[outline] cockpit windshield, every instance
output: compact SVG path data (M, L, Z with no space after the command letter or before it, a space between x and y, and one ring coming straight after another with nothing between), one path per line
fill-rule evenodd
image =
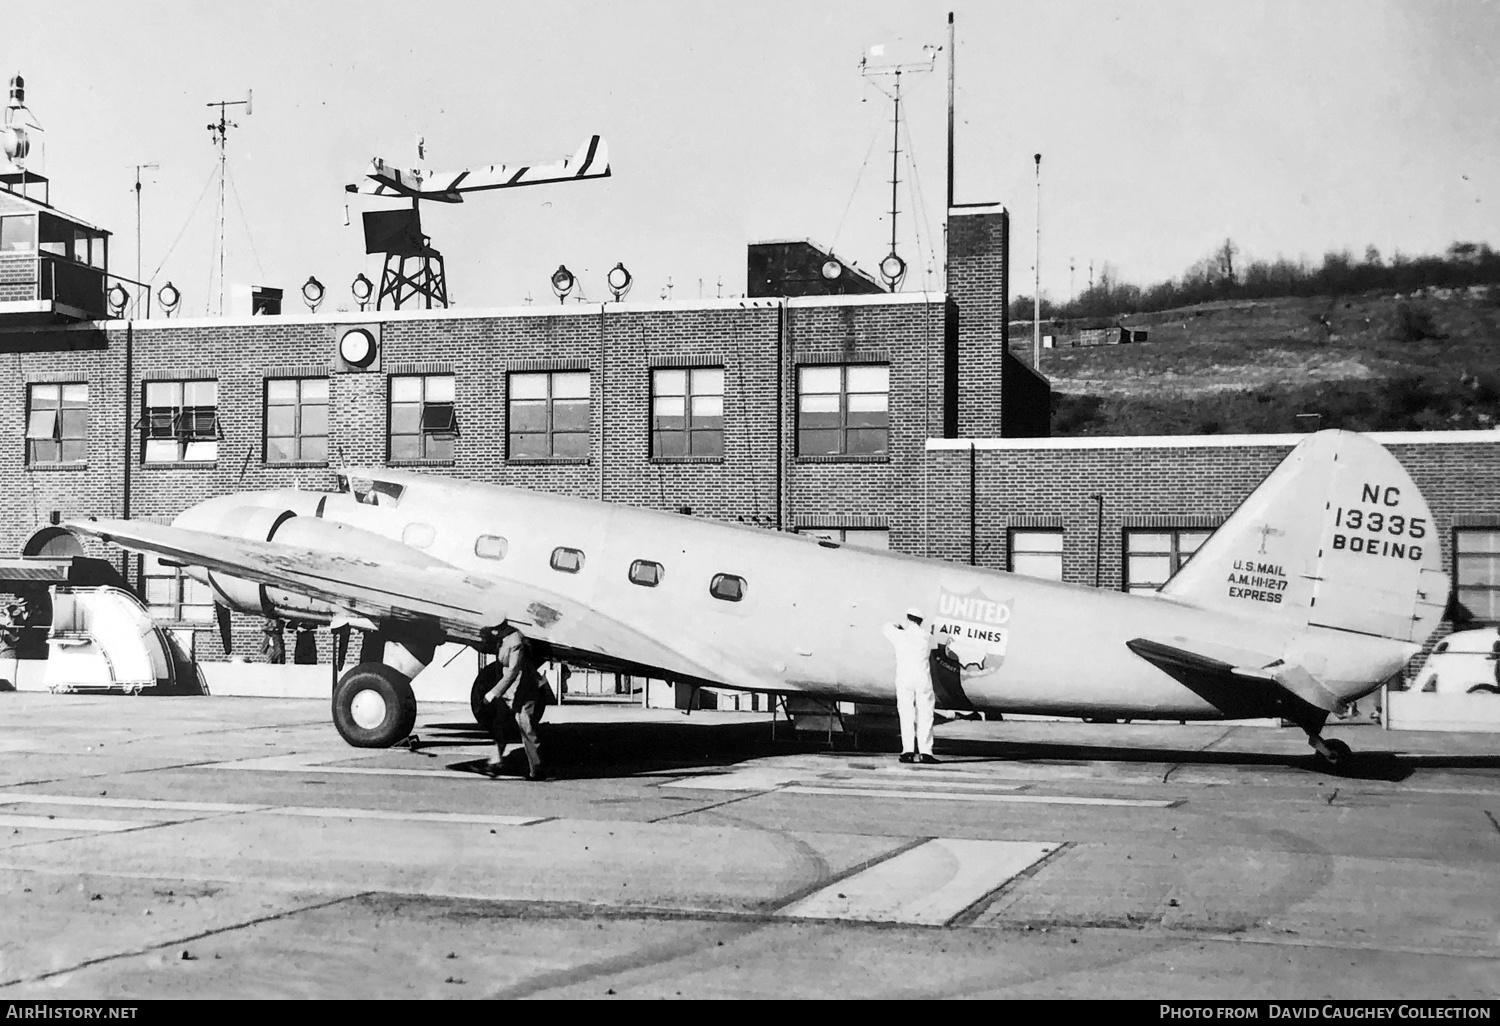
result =
M353 495L357 502L370 505L395 507L399 504L405 490L404 485L341 473L337 475L338 492Z

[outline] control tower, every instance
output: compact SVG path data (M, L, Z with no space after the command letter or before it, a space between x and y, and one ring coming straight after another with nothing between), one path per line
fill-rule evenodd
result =
M0 133L0 327L99 320L111 315L107 295L110 232L59 211L50 205L50 184L46 176L28 167L34 134L42 129L25 105L25 90L23 78L17 74L9 82L9 96Z

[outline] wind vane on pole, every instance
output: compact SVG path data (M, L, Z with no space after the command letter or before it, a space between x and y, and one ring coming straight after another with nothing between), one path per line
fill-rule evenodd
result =
M238 127L237 123L227 119L227 108L231 106L244 106L246 117L252 113L253 90L247 90L247 98L242 101L210 101L206 106L219 108L219 119L206 125L214 143L219 149L219 184L218 197L219 219L218 280L218 313L222 316L224 305L224 271L225 259L227 138L229 129Z

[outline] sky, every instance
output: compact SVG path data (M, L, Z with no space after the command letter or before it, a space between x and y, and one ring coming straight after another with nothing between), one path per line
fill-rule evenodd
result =
M1246 259L1319 259L1329 250L1437 253L1456 240L1500 243L1500 4L1478 0L981 0L762 0L756 4L671 0L199 2L55 0L8 24L0 43L0 74L25 76L27 105L44 128L29 163L50 177L55 207L113 232L112 271L136 277L136 164L147 164L141 194L142 277L182 290L184 316L218 312L218 207L210 101L254 98L250 116L230 111L225 260L227 282L285 287L289 311L309 275L329 287L324 309L355 308L348 284L361 272L378 281L381 259L364 254L359 212L396 204L345 193L375 155L411 167L420 134L432 169L559 160L596 132L610 145L611 179L471 194L462 205L423 204L423 228L444 255L453 304L473 308L556 302L547 280L559 263L576 273L585 300L606 301L605 273L622 261L635 277L631 300L742 295L747 242L806 237L872 272L890 249L891 77L863 76L860 64L923 63L924 46L942 47L930 74L904 73L896 248L911 268L902 289L941 288L948 59L956 59L956 201L1004 203L1012 212L1012 294L1030 294L1038 242L1036 153L1040 153L1042 294L1064 302L1107 263L1121 279L1143 285L1177 276L1230 237ZM948 49L947 12L955 12L957 53Z

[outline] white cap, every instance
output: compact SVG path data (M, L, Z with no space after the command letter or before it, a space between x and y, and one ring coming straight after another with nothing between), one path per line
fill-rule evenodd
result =
M910 607L906 613L906 617L913 619L920 620L924 619L923 614L919 608L915 607Z

